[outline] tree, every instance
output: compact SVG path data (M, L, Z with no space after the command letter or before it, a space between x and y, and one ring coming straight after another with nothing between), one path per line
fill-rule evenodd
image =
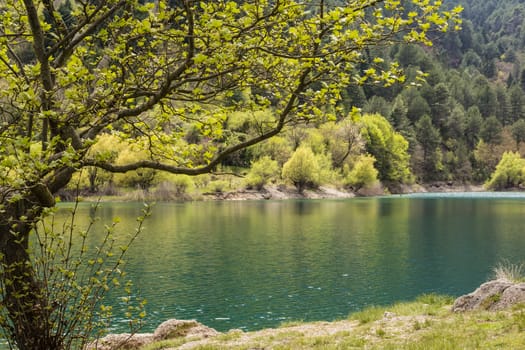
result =
M416 137L423 150L423 165L422 163L423 177L426 180L433 180L437 178L441 167L440 162L440 151L439 147L441 142L441 137L437 128L432 123L431 117L425 114L416 124Z
M272 159L277 161L279 166L281 166L290 158L293 151L292 145L290 143L285 137L279 136L275 136L265 141L260 143L254 147L254 152L256 156L261 157L268 156Z
M477 105L483 117L486 118L490 116L495 115L496 111L497 103L497 98L496 94L494 90L487 81L481 79L477 79L483 84L478 91L478 97Z
M292 156L283 166L282 173L282 177L292 182L299 192L302 193L306 187L315 187L319 184L318 179L319 166L316 159L315 155L309 147L303 146L297 149Z
M353 168L349 172L345 179L345 183L349 186L355 191L358 191L363 188L367 188L372 186L378 182L378 171L374 167L375 157L368 155L363 155L358 158Z
M496 144L501 141L501 133L503 128L500 122L495 116L491 116L484 121L481 128L480 135L483 140L488 143Z
M516 146L519 150L519 145L521 142L525 142L525 121L524 119L520 119L513 124L512 123L511 129L512 135L514 139L516 142Z
M450 93L447 86L443 83L439 83L432 89L431 100L430 105L432 118L434 122L440 129L444 129L444 127L446 120L449 115L451 110L450 101Z
M322 107L336 103L342 89L352 83L383 82L388 85L404 79L395 65L384 71L373 67L361 72L355 69L368 48L390 41L400 32L407 41L430 42L426 34L432 27L443 30L456 20L461 8L441 13L438 3L416 2L406 15L400 3L392 0L350 2L344 7L325 7L321 0L317 11L307 12L300 1L207 1L181 0L171 7L169 1L146 2L134 0L74 1L67 17L55 8L57 2L40 0L0 1L0 193L2 200L0 215L0 246L4 300L2 304L10 323L9 336L19 349L61 349L66 345L49 319L55 311L41 289L38 275L30 262L29 237L34 227L55 204L55 195L71 181L74 173L86 167L93 167L115 173L125 173L141 169L153 169L178 174L195 175L211 172L230 155L278 134L285 126L312 120L330 112ZM89 151L99 135L116 129L130 141L138 137L146 139L136 150L141 157L119 165L106 158L92 156ZM272 119L254 123L259 127L254 134L248 135L225 129L228 114L238 110L262 111L272 108ZM231 103L233 93L250 89L252 96L248 103ZM41 151L34 155L30 150L35 143L41 143Z
M523 96L523 90L516 84L511 86L509 90L510 100L511 115L513 120L521 119L521 118L525 117L525 100Z
M467 145L470 149L474 149L477 144L479 140L479 136L483 122L483 119L479 110L475 105L467 110L466 118L465 135Z
M348 117L336 123L326 123L321 127L321 131L325 136L327 147L331 157L333 167L342 169L346 163L350 162L353 158L361 153L364 148L364 143L360 131L360 124L353 122L351 118Z
M518 152L504 152L502 157L490 179L486 184L487 188L499 190L517 187L523 182L524 178L525 164L525 160L521 158Z
M463 107L461 105L457 104L452 110L450 114L447 118L445 122L445 126L443 134L443 138L448 138L461 140L464 137L466 128L467 121Z
M496 89L497 103L498 101L496 112L496 116L500 122L504 125L509 125L513 123L516 119L517 115L512 114L512 108L510 98L508 94L506 89L502 86L498 85Z
M383 98L384 97L374 95L366 102L363 108L363 112L369 114L373 114L377 113L387 118L391 115L391 107L390 103Z
M380 180L389 184L396 184L407 183L411 181L412 177L409 167L408 143L402 135L395 131L387 119L380 115L376 114L364 115L359 119L363 126L362 133L365 144L366 151L376 159L375 167L379 173Z
M427 101L415 89L416 93L414 98L407 98L408 104L407 117L414 123L418 121L422 116L431 114L431 109Z
M245 180L246 186L250 188L262 189L272 178L278 177L279 171L278 161L272 159L268 156L264 156L252 163L250 171Z

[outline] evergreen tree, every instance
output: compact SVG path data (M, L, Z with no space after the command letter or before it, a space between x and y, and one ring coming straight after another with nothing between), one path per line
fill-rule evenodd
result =
M496 89L497 107L496 112L496 116L500 122L504 125L508 125L512 124L515 120L516 115L512 113L512 109L510 97L506 89L502 85L498 85Z
M408 105L407 106L407 116L409 120L413 123L417 122L423 115L430 114L431 110L429 105L427 101L421 94L419 90L413 87L410 87L403 92L403 96Z
M477 96L477 104L481 113L484 118L495 115L496 111L497 101L497 97L495 92L488 82L484 81L484 83L481 87L480 85Z
M436 180L439 176L439 172L441 169L440 160L440 152L439 148L441 141L441 137L438 129L432 124L432 120L429 115L424 115L416 124L416 137L423 150L423 161L422 168L423 172L422 177L425 180Z
M450 113L450 93L448 87L443 83L438 83L432 90L432 98L430 104L431 112L434 124L441 129L443 129L446 120Z
M468 109L466 115L465 138L467 145L472 151L479 141L481 129L483 124L483 119L479 110L477 106L473 106Z
M487 143L492 144L496 144L501 142L502 138L501 133L503 128L501 123L499 121L494 115L484 120L480 133L481 139Z
M509 89L510 101L512 120L517 120L525 117L525 99L523 91L519 86L515 84Z
M519 145L521 142L525 142L525 121L524 119L520 119L513 124L512 123L511 129L512 135L514 139L516 142L516 148L519 149Z

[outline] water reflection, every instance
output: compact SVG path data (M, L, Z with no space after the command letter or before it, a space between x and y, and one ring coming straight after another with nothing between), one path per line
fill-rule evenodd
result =
M424 198L386 197L343 200L166 203L156 205L152 217L146 222L146 230L130 251L127 268L131 279L148 300L149 324L146 331L167 318L194 318L221 331L231 328L254 329L276 325L284 320L297 319L312 320L340 318L369 304L384 304L413 298L422 293L433 292L457 295L469 291L486 279L491 269L501 258L518 261L525 246L522 232L525 202L518 198ZM123 238L136 227L135 217L140 215L141 205L130 203L104 203L96 214L101 217L92 244L103 235L102 225L116 216L122 217L120 231ZM89 205L83 205L79 212L85 214L77 224L86 224L93 214Z

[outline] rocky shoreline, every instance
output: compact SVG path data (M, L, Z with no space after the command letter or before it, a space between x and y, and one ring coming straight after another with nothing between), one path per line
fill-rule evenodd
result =
M204 193L204 200L267 200L271 199L275 200L292 199L331 199L361 197L376 196L395 194L432 193L478 192L486 191L482 185L466 184L455 184L451 182L435 182L422 185L417 184L397 186L393 191L389 192L380 187L373 188L368 190L355 192L347 190L324 186L314 189L304 190L301 194L294 187L280 186L266 186L260 190L243 190L224 192Z
M240 330L231 330L226 333L221 333L194 320L180 320L172 319L164 322L152 333L138 334L111 334L87 346L85 350L115 350L119 349L138 350L146 346L154 344L163 344L168 341L175 341L169 345L153 345L152 349L190 349L209 346L221 348L248 344L258 339L267 339L271 341L289 334L301 333L310 337L328 337L343 333L351 334L361 324L354 319L329 322L313 322L272 329L265 329L253 332L244 332ZM473 292L456 299L452 306L446 306L446 314L450 315L473 312L500 312L525 303L525 283L517 283L502 278L484 283ZM407 315L398 315L394 306L394 312L387 307L379 319L371 323L369 327L377 332L385 332L400 333L405 332L409 334L413 331L412 327L418 328L422 325L437 322L438 318L433 312L423 312L419 314ZM222 341L228 344L217 344ZM181 344L176 346L172 344Z
M110 195L82 192L79 200L86 201L175 201L181 202L233 200L275 200L298 199L340 199L358 197L366 197L426 193L482 192L487 190L482 185L474 184L458 184L451 182L434 182L425 184L401 185L392 186L387 189L379 185L369 189L356 191L328 186L321 186L315 189L307 189L299 193L294 186L276 185L268 185L259 190L251 189L245 189L199 193L200 194L164 195L158 196L153 192L138 190L132 192ZM64 191L59 194L63 201L74 201L77 197L76 193ZM518 191L522 189L514 189Z

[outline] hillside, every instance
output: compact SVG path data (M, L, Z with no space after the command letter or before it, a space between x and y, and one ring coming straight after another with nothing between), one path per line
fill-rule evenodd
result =
M319 116L312 117L312 121L285 129L281 134L261 144L225 157L212 174L195 177L164 175L151 170L137 171L116 175L96 169L79 174L71 189L81 188L83 195L118 195L130 198L182 199L202 197L203 193L224 193L242 190L260 190L266 186L295 186L298 191L326 186L364 194L400 191L404 185L444 182L451 185L486 184L492 189L520 188L525 178L521 159L525 154L525 28L522 24L525 14L525 4L521 1L446 1L445 6L463 5L461 30L432 34L433 46L402 43L369 49L361 63L360 72L387 66L397 61L406 75L406 83L387 86L379 84L348 84L336 110L324 110L320 105ZM236 111L228 114L222 124L231 131L221 137L221 147L257 134L262 126L275 121L274 106L276 100L253 88L234 92L224 103L234 105ZM122 164L137 159L137 150L147 146L147 140L139 140L132 145L124 141L117 130L110 134L101 135L93 149L95 153ZM206 146L207 139L198 130L184 127L184 141ZM268 109L253 111L249 109L262 96L269 99ZM496 168L505 152L514 152L504 169L495 174ZM339 1L328 1L327 6L337 5ZM519 169L509 175L512 167Z

